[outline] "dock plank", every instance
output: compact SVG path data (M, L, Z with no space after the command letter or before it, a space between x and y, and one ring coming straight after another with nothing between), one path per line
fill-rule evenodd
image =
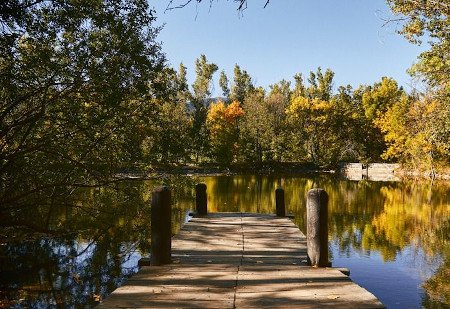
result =
M356 284L339 270L331 268L314 268L306 265L307 256L306 238L290 219L269 215L238 213L219 213L191 219L172 240L172 264L161 266L144 266L121 287L117 289L100 304L98 308L320 308L324 307L343 308L384 308L383 304L372 294Z

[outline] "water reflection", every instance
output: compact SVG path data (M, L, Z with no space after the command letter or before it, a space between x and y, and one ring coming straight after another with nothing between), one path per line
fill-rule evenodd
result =
M329 216L330 253L334 265L350 267L353 279L370 290L389 307L402 306L436 308L450 304L450 184L444 183L347 181L328 176L241 175L237 176L179 177L174 180L164 180L174 187L173 232L177 231L186 220L186 212L194 206L193 189L196 182L205 182L207 186L209 212L235 211L267 213L275 213L274 191L279 186L284 187L287 212L295 215L295 222L304 232L306 224L305 197L308 190L316 186L324 188L330 195ZM55 209L48 216L48 210L37 209L22 212L23 218L35 224L42 224L41 217L50 222L52 234L25 233L22 228L0 230L0 307L71 308L94 305L118 286L128 276L137 270L137 261L142 256L148 255L150 243L150 191L161 182L151 181L128 181L101 188L92 188L77 192L72 200Z
M326 176L305 177L248 175L225 177L205 177L200 179L208 185L208 202L212 211L236 211L270 213L275 213L274 191L280 184L285 190L285 197L288 213L295 214L295 222L302 231L306 231L306 202L305 197L308 190L316 186L324 188L329 193L329 230L331 259L335 266L351 267L352 278L373 292L389 307L405 306L418 308L422 306L432 308L450 305L450 184L443 182L389 182L349 181Z
M150 193L160 181L123 181L99 188L88 188L80 190L63 204L51 209L37 204L34 212L30 209L21 212L21 222L30 222L24 230L22 226L1 228L0 235L0 307L9 308L65 308L92 307L121 284L129 276L137 271L137 262L142 255L148 254L150 246L150 207L149 203ZM191 180L180 180L165 181L179 187L174 197L175 201L189 193ZM173 210L174 234L184 221L184 210L175 206ZM28 228L34 225L45 225L46 217L50 217L48 232L34 232Z

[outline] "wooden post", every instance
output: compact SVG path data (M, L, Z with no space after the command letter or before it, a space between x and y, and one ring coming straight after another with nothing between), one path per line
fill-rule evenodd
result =
M276 206L276 215L280 217L285 217L286 213L285 208L284 191L285 190L280 187L279 187L275 190Z
M317 267L326 267L330 266L328 259L328 196L325 190L319 188L308 190L307 199L307 249L308 259L311 265Z
M152 194L151 211L151 252L150 265L156 265L171 264L171 238L172 234L171 219L171 192L169 188L165 186L162 186L155 189Z
M207 214L207 196L206 191L207 187L205 183L200 183L196 185L196 210L198 215L202 216L206 216Z

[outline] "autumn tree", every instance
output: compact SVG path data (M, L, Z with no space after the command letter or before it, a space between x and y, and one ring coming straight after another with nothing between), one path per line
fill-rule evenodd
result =
M206 124L210 135L211 151L212 156L216 162L223 164L229 164L234 161L238 153L239 124L239 120L245 113L238 102L233 102L227 106L221 101L211 104L208 112Z
M367 125L365 126L367 137L365 141L368 154L369 161L376 161L380 160L382 153L386 150L386 146L383 134L375 123L392 106L405 94L403 90L399 88L397 82L391 78L383 77L380 83L378 82L371 86L360 87L358 90L360 92L362 105L364 107L364 111L366 118Z
M412 138L416 140L410 144L416 148L411 158L415 166L419 158L425 161L432 172L437 160L445 164L449 161L449 154L446 147L437 146L450 143L449 123L450 119L450 22L450 0L435 1L433 0L427 1L407 0L409 1L388 0L391 9L396 15L396 21L401 23L403 27L399 32L414 44L421 44L424 37L432 47L418 56L418 62L410 69L410 73L428 84L428 90L413 102L409 115L412 117L413 128L418 131ZM432 115L436 118L432 122L428 121L428 115ZM427 152L427 156L422 155Z
M310 72L307 88L303 85L303 81L300 74L295 76L296 84L294 91L289 104L286 109L287 121L289 128L289 148L294 160L299 161L308 161L320 166L328 166L336 162L339 155L338 146L338 140L339 132L336 127L336 105L332 99L332 89L334 73L328 69L324 74L319 67L316 72Z
M399 32L407 38L411 43L420 44L424 36L429 38L431 49L420 54L418 63L412 67L411 73L418 76L423 76L430 85L445 93L448 99L450 92L450 63L448 60L450 56L450 0L430 0L426 1L410 0L405 1L397 0L388 0L391 9L397 17L397 21L403 24L403 28Z
M332 102L323 100L316 98L312 99L303 97L297 97L291 103L287 111L289 121L292 127L298 129L293 132L296 139L294 140L295 146L293 150L296 151L301 159L303 154L307 155L306 159L318 166L328 166L332 163L336 163L336 158L338 153L336 147L337 134L333 129L334 113L334 107Z
M429 98L420 99L408 97L404 94L399 101L388 109L385 114L376 121L377 126L379 126L383 133L388 146L387 150L383 153L382 158L387 159L394 158L407 165L409 165L415 170L420 170L425 169L430 171L432 176L436 173L436 167L440 164L448 164L450 156L449 136L450 134L450 112L440 100ZM447 125L442 126L443 122Z
M328 69L323 74L320 66L315 73L311 71L308 80L309 86L306 90L307 95L310 98L316 98L322 100L327 101L331 98L332 94L333 80L334 76L334 72Z
M367 161L369 150L368 152L365 146L368 136L367 132L373 125L366 119L362 102L357 93L350 85L345 86L340 86L336 95L332 97L334 115L333 126L333 130L336 135L335 143L336 155L335 159L340 161L349 162L355 161L362 162Z

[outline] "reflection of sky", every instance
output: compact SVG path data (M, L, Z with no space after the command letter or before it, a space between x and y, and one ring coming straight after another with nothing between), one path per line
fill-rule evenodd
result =
M424 294L422 286L425 280L432 276L442 262L441 256L431 258L424 253L421 249L414 246L407 246L397 254L394 261L384 262L382 257L379 252L375 251L366 252L354 249L351 245L347 247L345 252L339 252L339 245L337 241L333 241L331 244L332 261L333 267L345 267L350 269L350 278L357 283L371 292L380 299L387 308L421 308L422 298Z
M130 271L135 273L137 270L137 265L142 256L140 252L136 248L136 243L123 243L120 247L121 254L122 260L121 266L123 275L129 275ZM76 241L74 246L77 253L74 259L74 264L82 268L86 266L85 264L89 263L96 249L96 243L93 241ZM109 257L112 258L112 256Z

